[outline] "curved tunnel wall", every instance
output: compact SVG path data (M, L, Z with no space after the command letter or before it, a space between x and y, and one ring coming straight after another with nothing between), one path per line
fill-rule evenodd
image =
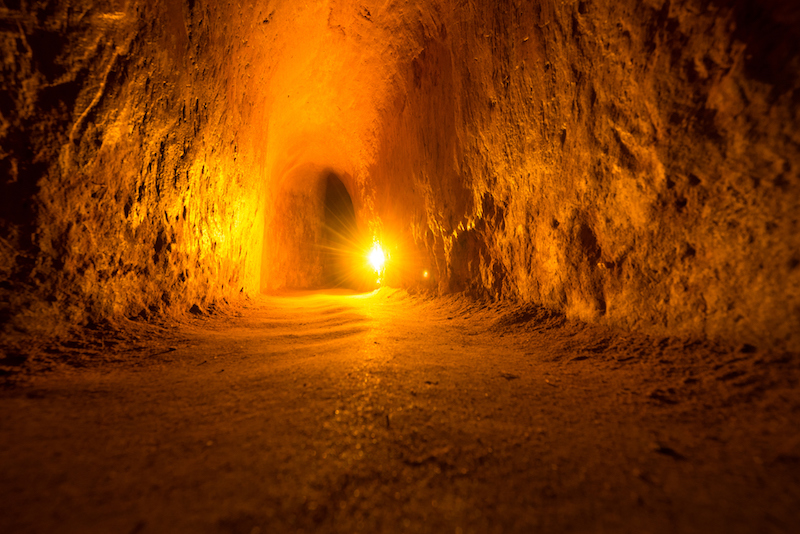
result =
M106 2L17 2L15 7L2 7L2 138L3 200L2 235L3 322L6 332L16 329L50 332L121 316L153 315L258 290L265 190L262 149L266 134L257 123L246 123L240 119L262 105L258 95L245 95L243 52L232 47L232 25L242 25L241 18L222 19L216 7L200 2Z
M403 91L386 117L381 155L371 174L382 184L376 206L382 216L397 206L396 220L410 222L415 242L425 248L443 291L463 290L542 303L578 318L656 332L701 335L797 347L800 316L798 305L798 136L791 124L797 124L797 45L785 40L798 23L797 10L782 4L739 3L730 8L711 2L507 2L469 4L461 9L438 11L416 34L419 50L405 61Z
M347 179L360 229L382 238L402 268L388 279L403 285L417 284L421 268L433 271L438 291L461 291L546 304L579 318L664 333L703 335L784 347L800 347L800 244L797 231L798 191L798 10L789 2L672 2L378 1L256 2L246 10L231 2L74 2L70 8L37 1L2 10L2 167L4 172L2 233L3 315L6 330L53 329L116 317L172 312L281 285L308 285L321 274L307 261L289 278L285 267L295 254L270 230L286 191L298 191L297 169L331 169Z

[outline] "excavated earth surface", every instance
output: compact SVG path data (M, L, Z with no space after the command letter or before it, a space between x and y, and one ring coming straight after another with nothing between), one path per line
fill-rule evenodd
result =
M800 375L796 355L675 338L651 337L578 322L534 306L475 301L458 296L437 299L384 288L371 294L285 293L158 325L140 321L121 322L35 348L41 355L24 363L9 355L2 361L5 385L0 391L0 532L234 533L303 532L791 532L800 521Z
M389 285L412 288L427 269L431 285L442 294L463 291L543 305L577 319L658 335L702 336L795 351L800 350L800 93L800 4L790 0L356 0L259 0L242 5L232 0L30 0L0 2L0 335L26 331L36 336L123 317L169 314L282 287L318 288L322 271L313 251L321 245L321 180L333 172L351 195L363 244L381 240L400 265L386 274Z

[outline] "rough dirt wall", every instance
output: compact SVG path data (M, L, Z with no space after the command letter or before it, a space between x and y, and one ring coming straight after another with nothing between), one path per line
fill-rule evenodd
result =
M568 1L320 0L315 2L265 1L248 4L194 0L59 3L18 1L2 7L2 236L1 286L4 324L47 325L46 316L70 323L177 309L291 282L274 274L300 257L280 246L293 232L279 215L291 202L282 192L303 190L303 184L287 186L297 169L318 166L345 176L364 235L379 234L395 257L395 282L412 285L426 267L439 291L466 291L541 303L581 318L628 327L800 347L800 263L797 224L798 200L798 11L790 2L626 1ZM301 285L319 275L319 266L307 266L290 285Z
M375 209L385 218L411 222L413 239L427 250L427 266L435 270L440 291L466 290L542 303L579 318L659 332L718 337L761 345L800 347L800 235L797 224L800 202L800 125L798 41L800 17L791 2L735 2L729 7L714 2L626 1L429 3L426 18L411 32L419 47L406 62L400 91L384 123L381 153L372 172L379 191Z
M20 1L0 8L3 53L0 138L3 185L0 278L2 282L2 322L6 327L49 332L62 326L89 323L120 315L149 315L166 310L183 310L258 289L264 201L258 149L265 135L242 118L259 104L258 95L245 95L247 76L232 35L247 25L235 17L223 17L224 3L123 1L91 2Z
M265 239L269 242L269 250L265 253L269 260L264 265L262 277L267 281L267 289L290 288L314 288L323 286L323 269L321 256L323 249L325 210L324 202L325 192L325 169L308 163L288 173L274 197L272 220L267 223Z

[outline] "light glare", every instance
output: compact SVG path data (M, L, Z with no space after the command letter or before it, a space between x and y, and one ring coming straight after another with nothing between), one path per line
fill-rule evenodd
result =
M376 273L380 274L383 270L385 262L385 255L380 243L375 242L373 246L368 255L368 259L370 264Z

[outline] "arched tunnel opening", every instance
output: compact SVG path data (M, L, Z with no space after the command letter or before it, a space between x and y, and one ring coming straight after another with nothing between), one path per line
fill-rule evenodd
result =
M323 263L323 275L324 283L330 287L343 287L353 289L359 289L364 287L365 281L360 279L363 269L356 269L356 263L360 246L359 235L353 203L346 187L335 173L329 173L325 180Z
M0 499L0 532L449 532L785 532L800 521L800 144L799 7L789 0L536 0L254 0L245 7L211 0L46 1L0 1Z

